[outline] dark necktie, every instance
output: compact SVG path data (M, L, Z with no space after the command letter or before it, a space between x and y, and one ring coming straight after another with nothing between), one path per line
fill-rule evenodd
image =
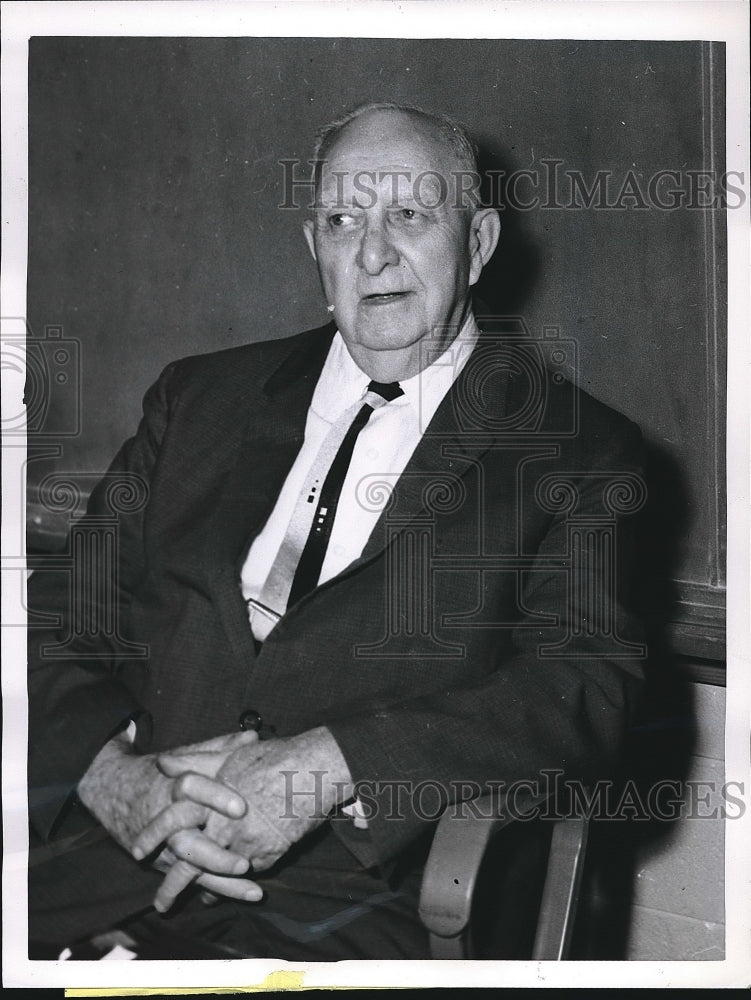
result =
M248 601L248 611L256 638L262 641L287 608L316 587L325 557L342 487L347 473L358 436L375 409L404 394L398 383L385 384L372 381L363 399L345 412L329 431L312 466L308 481L313 484L306 488L299 498L287 531L258 600ZM311 519L311 504L316 507ZM319 487L321 477L324 483Z
M293 604L317 585L327 549L343 484L349 467L357 438L377 406L390 402L404 393L397 382L387 384L371 381L363 404L351 424L335 456L321 489L312 523L291 587L288 604ZM381 397L378 402L370 398L371 394Z

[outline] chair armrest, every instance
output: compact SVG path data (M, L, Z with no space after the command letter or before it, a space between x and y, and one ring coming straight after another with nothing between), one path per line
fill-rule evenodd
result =
M589 818L581 816L567 816L556 821L553 832L532 957L535 961L551 960L558 961L566 958L573 930L583 872L589 828Z
M492 836L522 816L532 813L546 797L533 797L515 802L513 814L502 808L504 800L488 795L474 800L449 806L439 821L422 879L419 909L421 920L430 933L432 950L442 952L441 957L462 957L459 939L468 926L478 872L488 844ZM448 944L442 948L441 938L448 942L454 938L455 946Z
M513 812L503 808L505 802L493 796L485 796L471 802L457 803L448 808L439 821L423 875L419 906L420 917L430 936L431 953L434 958L460 959L469 957L468 931L478 873L490 839L502 829L515 821L531 818L547 796L530 796L522 801L515 800ZM588 819L579 816L568 815L555 819L537 925L533 956L537 960L560 960L567 955L578 901L588 834Z

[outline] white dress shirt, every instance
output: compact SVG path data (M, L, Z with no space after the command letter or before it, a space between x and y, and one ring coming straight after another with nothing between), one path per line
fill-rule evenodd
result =
M318 583L322 583L337 575L360 556L399 476L403 471L437 409L467 361L479 335L474 317L470 313L459 334L442 355L418 374L399 383L405 394L375 410L358 436L344 483ZM241 586L244 600L258 599L287 529L300 492L310 490L310 469L326 435L341 414L364 396L370 379L353 361L341 335L338 331L333 340L309 407L303 444L281 490L276 504L265 525L252 544L241 572Z

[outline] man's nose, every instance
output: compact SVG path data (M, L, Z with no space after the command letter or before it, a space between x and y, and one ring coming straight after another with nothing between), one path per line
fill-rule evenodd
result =
M399 261L399 254L388 234L383 221L379 220L368 220L363 234L357 259L357 263L366 273L374 275L378 274L389 264L396 265Z

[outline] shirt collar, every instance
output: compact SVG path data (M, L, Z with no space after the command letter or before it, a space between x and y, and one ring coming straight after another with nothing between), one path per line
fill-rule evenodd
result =
M477 342L479 331L473 315L470 311L458 335L440 356L427 367L413 377L400 382L406 398L419 418L420 433L424 432L439 406L464 367Z
M390 405L410 405L419 419L420 431L424 432L438 407L465 365L478 340L479 332L474 316L470 311L458 335L445 351L427 367L412 377L399 382L404 394ZM370 379L354 362L339 331L334 337L311 402L311 407L317 415L333 424L343 412L363 397Z

